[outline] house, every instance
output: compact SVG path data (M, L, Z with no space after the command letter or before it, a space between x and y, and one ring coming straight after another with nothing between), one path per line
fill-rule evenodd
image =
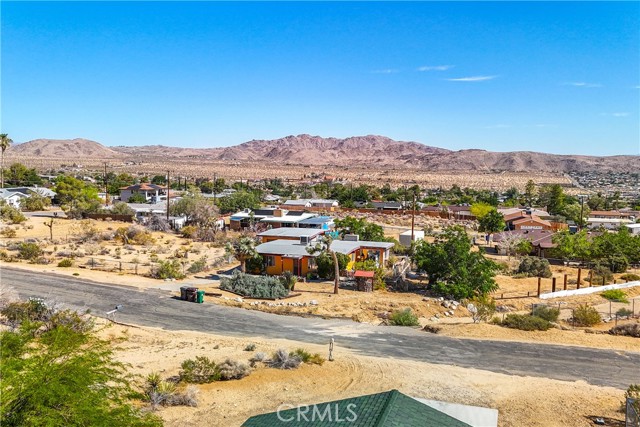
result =
M56 197L56 192L45 187L34 186L32 187L19 187L7 188L7 190L15 192L19 192L27 196L31 196L32 192L37 194L43 197L46 197L52 200Z
M599 218L589 217L586 221L588 228L604 228L608 230L614 230L619 228L625 225L633 223L631 219L623 218Z
M270 240L257 246L256 251L265 258L266 273L270 275L279 275L286 271L298 276L305 276L315 265L314 261L315 255L309 253L308 248L312 247L319 235L315 236L312 240L305 239L303 234L297 241L292 233L289 239L285 238ZM390 251L394 244L389 242L376 242L352 240L334 240L331 244L331 250L349 256L350 260L347 269L352 270L355 262L372 259L382 266L389 257Z
M29 197L21 192L11 191L13 189L0 189L0 199L8 205L13 207L19 209L22 199Z
M629 211L620 211L616 210L606 211L599 211L595 210L590 212L589 216L590 218L609 219L633 219L634 217L633 213Z
M496 427L498 422L498 413L496 409L486 408L415 398L406 395L395 389L386 392L297 407L281 405L276 412L253 416L246 421L241 427L282 427L306 425L318 427L326 427L343 425L366 427L366 426L389 427L401 426L406 427L423 427L427 426L450 427Z
M401 202L393 201L376 201L366 202L361 201L357 202L354 202L354 206L359 209L372 208L377 210L390 211L395 211L402 210L403 206Z
M542 219L534 215L526 216L511 222L513 230L552 230L553 228L551 222Z
M505 242L519 238L525 239L532 243L533 252L537 256L543 257L546 250L556 247L556 245L553 241L553 237L556 233L550 230L532 229L519 229L500 232L493 235L493 241L497 253L504 255L506 254L506 248L502 242Z
M304 219L298 223L298 228L312 228L326 230L333 230L335 227L334 218L327 216L318 216Z
M124 202L128 202L130 197L135 194L139 194L143 196L146 201L161 201L161 196L165 196L166 200L166 192L167 188L154 184L146 183L142 183L120 188L120 200Z
M284 208L322 208L329 209L340 206L338 200L328 199L294 199L285 201L282 206Z
M634 235L640 235L640 223L636 223L632 224L626 224L626 227L629 229L631 234Z
M413 230L413 241L412 238L412 230L407 230L399 234L399 243L406 247L411 247L412 241L415 242L422 240L424 240L425 234L423 230Z
M307 199L294 199L290 200L286 200L282 205L283 208L310 208L311 206L311 202Z
M272 217L275 211L281 209L276 206L269 206L253 211L250 209L245 209L236 213L231 215L229 220L230 222L230 228L233 230L241 230L249 227L259 221L265 218Z
M326 230L309 228L297 228L284 227L280 228L274 228L257 234L263 244L264 243L275 240L295 240L301 243L310 243L316 240L325 233Z
M309 213L301 211L290 211L279 209L273 210L273 216L271 216L260 219L260 222L267 224L274 228L285 227L299 227L300 222L304 220L316 217L318 215L314 213Z

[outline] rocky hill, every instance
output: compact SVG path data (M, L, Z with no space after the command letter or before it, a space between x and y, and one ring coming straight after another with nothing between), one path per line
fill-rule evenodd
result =
M96 142L83 139L65 140L54 140L40 139L13 146L8 153L28 157L109 158L166 160L172 157L184 160L191 158L215 161L262 162L302 165L365 166L370 165L377 168L410 168L437 171L471 171L550 172L561 173L573 171L610 171L631 172L640 170L640 156L610 156L606 157L571 155L558 155L535 152L493 152L476 149L455 151L428 146L420 143L396 141L386 137L373 135L352 137L344 139L319 137L304 134L272 140L252 140L239 145L221 148L184 148L155 145L143 146L119 146L108 148Z

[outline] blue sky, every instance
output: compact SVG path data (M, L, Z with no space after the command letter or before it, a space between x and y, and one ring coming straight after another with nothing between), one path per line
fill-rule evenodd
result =
M477 148L498 151L526 150L573 154L640 154L640 2L409 2L283 2L212 2L1 2L1 98L2 130L18 143L37 138L89 138L107 145L159 144L190 147L230 146L253 139L271 139L299 133L339 137L376 134L452 149Z

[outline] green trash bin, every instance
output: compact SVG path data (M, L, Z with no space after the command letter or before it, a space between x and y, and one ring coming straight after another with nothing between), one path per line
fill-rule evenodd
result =
M205 292L204 290L199 290L197 291L197 295L196 302L198 303L202 303L204 302L204 298Z

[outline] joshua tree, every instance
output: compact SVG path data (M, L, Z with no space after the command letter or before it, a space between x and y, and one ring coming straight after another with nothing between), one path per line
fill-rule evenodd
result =
M0 188L4 188L4 156L6 149L10 147L13 142L8 136L8 134L0 134L0 147L1 151L0 180Z
M233 254L238 261L240 261L241 266L241 270L243 273L246 272L246 261L253 258L257 255L256 248L256 241L251 237L247 236L243 236L229 243L227 243L226 250L228 253Z
M339 264L336 253L330 248L333 239L329 236L325 235L319 243L314 246L307 248L307 252L312 255L317 255L324 252L332 256L335 270L334 279L334 294L338 294L339 290Z

